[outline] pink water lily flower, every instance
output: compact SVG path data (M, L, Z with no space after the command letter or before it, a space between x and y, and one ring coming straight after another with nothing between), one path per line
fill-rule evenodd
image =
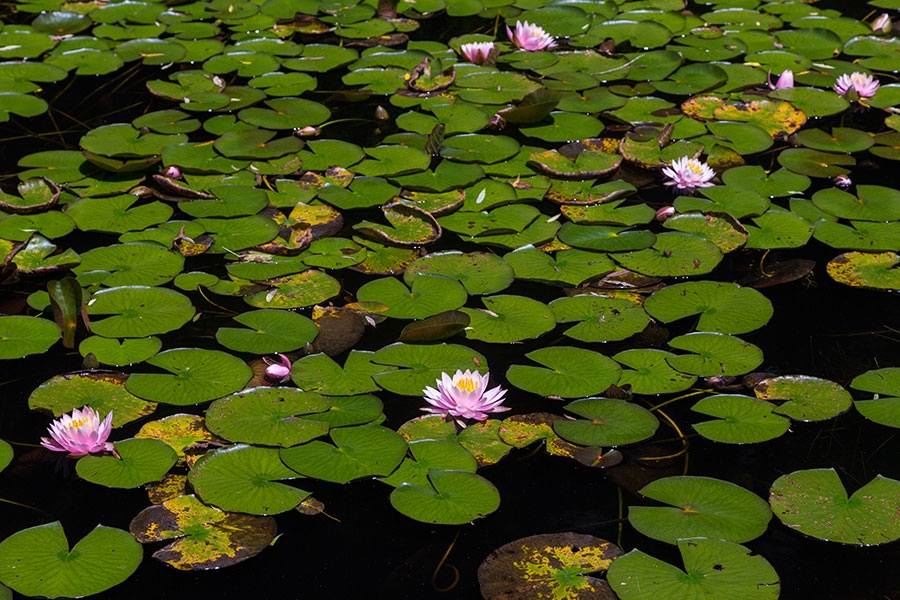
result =
M71 457L78 457L97 452L114 450L113 444L107 440L111 432L113 413L108 413L101 423L99 414L90 407L86 406L81 409L73 409L71 415L65 414L50 425L48 431L52 439L41 437L41 445L50 450L60 452L68 452Z
M715 176L715 173L707 164L696 159L684 156L672 161L669 167L663 168L662 172L671 180L664 183L667 185L674 185L680 190L686 190L691 191L697 188L709 187L715 185L709 181Z
M838 78L833 88L835 92L852 100L859 98L865 99L874 96L880 86L879 81L870 75L859 72L854 72L849 75L843 74Z
M774 85L771 80L771 72L767 77L767 81L769 88L775 90L779 89L792 88L794 87L794 75L792 70L786 69L780 75Z
M531 24L527 21L522 23L517 20L514 33L507 24L506 28L507 34L511 42L519 49L529 51L538 51L555 47L556 45L555 39L551 36L541 27L535 24Z
M432 406L422 408L422 410L433 414L450 416L481 421L487 419L488 414L509 411L508 407L502 406L506 390L498 386L487 390L489 374L481 375L476 371L465 371L457 370L452 378L446 373L442 373L441 379L436 381L437 389L430 387L424 389L425 400Z
M460 52L467 61L476 65L481 65L493 63L496 56L495 46L493 42L474 42L460 45Z

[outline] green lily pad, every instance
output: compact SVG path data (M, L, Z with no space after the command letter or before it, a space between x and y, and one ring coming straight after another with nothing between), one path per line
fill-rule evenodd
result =
M742 375L751 371L763 362L763 354L760 348L736 337L724 334L696 332L669 339L669 347L695 352L694 354L670 356L666 359L672 367L682 372L702 376L733 375Z
M220 399L211 404L206 413L206 426L213 433L229 441L269 446L287 447L303 443L325 434L329 430L326 423L305 418L311 414L326 411L330 406L328 400L313 392L305 392L294 388L278 387L255 387Z
M430 469L456 470L474 473L478 466L474 457L464 447L453 441L443 440L424 439L409 442L408 446L413 458L405 458L399 467L388 476L379 480L394 487L407 483L426 487L430 485L428 481L428 473Z
M200 443L219 441L205 426L205 419L199 416L186 414L175 414L156 420L145 423L135 437L158 440L167 444L178 454L179 458L185 458L185 449Z
M388 475L400 464L407 451L407 444L404 438L392 430L378 425L368 424L350 427L334 428L329 434L335 445L320 441L315 441L279 451L282 461L290 468L306 476L338 483L345 483L363 477Z
M310 492L281 483L278 480L297 478L297 473L286 467L279 457L279 450L272 448L265 448L240 444L230 447L211 451L197 461L188 476L189 481L204 503L213 505L223 510L259 515L278 514L292 509L309 496Z
M701 189L700 193L707 198L693 197L680 197L676 199L674 206L678 212L698 211L706 213L717 212L728 214L738 219L753 215L762 215L769 207L771 203L759 193L737 186L715 186Z
M342 367L327 355L320 353L306 356L294 362L291 372L292 379L297 386L304 390L316 392L330 396L351 395L377 391L379 388L372 378L375 374L384 372L388 367L372 363L373 353L352 349Z
M701 275L711 271L722 261L722 253L715 244L700 237L680 232L665 232L657 235L655 243L649 248L613 255L614 260L626 268L650 276L688 276Z
M520 389L540 395L565 398L584 397L601 393L619 380L621 369L616 362L599 353L579 348L562 346L553 346L532 351L524 356L529 359L547 368L513 364L507 371L506 378L510 383Z
M383 314L390 317L409 319L422 319L446 311L460 308L466 302L467 294L461 284L454 279L438 275L421 274L414 277L410 288L406 288L398 279L390 277L371 281L363 285L357 292L357 300L361 302L378 302L389 307Z
M853 220L874 221L879 222L900 220L900 192L888 187L873 185L858 185L856 188L857 196L836 188L823 189L815 193L812 198L813 203L819 208L840 218Z
M637 394L652 394L673 393L690 388L696 380L696 376L676 370L670 366L668 360L677 356L669 352L653 349L635 349L621 351L612 358L629 369L623 369L622 375L618 383L619 387L630 386L632 391Z
M365 152L368 158L354 166L354 172L359 174L373 177L386 176L397 176L426 170L430 164L431 160L430 156L421 150L406 146L396 146L386 145L373 148L365 148Z
M849 226L829 221L823 220L815 223L814 238L834 248L868 251L888 251L900 247L900 221L894 221L886 223L861 221L853 221Z
M313 322L306 317L292 312L267 309L242 313L233 319L247 328L235 328L221 327L216 332L217 341L230 350L260 354L266 354L278 352L287 352L299 349L316 338L318 330Z
M651 317L667 323L698 314L696 330L735 334L747 333L765 325L771 318L774 312L771 302L755 289L739 287L735 284L723 282L700 281L675 284L661 289L655 292L644 301L644 308Z
M620 598L631 600L680 600L686 597L702 597L743 598L755 600L776 600L780 593L780 577L764 557L740 545L717 539L695 538L676 541L685 566L684 570L635 549L613 562L606 577Z
M900 262L900 256L894 252L871 253L863 252L847 252L836 257L827 264L827 272L835 281L854 287L895 290L900 288L900 271L896 267Z
M431 469L427 475L431 486L427 487L406 483L402 484L392 492L390 498L392 506L404 515L421 522L439 524L464 524L493 512L499 507L500 499L499 492L491 483L477 474L461 471Z
M164 203L156 202L134 206L139 199L135 196L127 194L103 198L85 198L66 206L65 213L75 222L79 229L121 233L140 230L165 222L173 215L173 209Z
M849 392L837 383L828 380L802 375L787 375L763 380L754 386L754 392L758 398L770 401L785 400L774 411L799 421L817 421L834 417L848 410L852 404L852 398Z
M270 545L276 536L276 523L273 518L225 512L204 504L193 495L174 497L158 505L147 507L132 519L129 528L133 536L141 543L168 542L166 546L154 552L153 557L179 570L209 570L231 566L254 556Z
M176 452L166 444L160 441L148 439L129 439L114 443L117 456L84 456L77 463L76 470L83 479L103 486L115 488L134 488L152 482L160 480L176 462L177 458Z
M301 273L269 279L262 282L268 289L245 296L245 303L258 308L278 309L307 307L320 303L340 293L340 283L333 277L321 271L314 269L310 269Z
M536 338L554 328L556 323L553 313L548 306L536 300L524 296L506 295L495 295L481 298L485 309L462 308L461 311L470 317L470 326L466 332L467 338L496 343L506 343Z
M397 246L406 247L416 247L438 240L441 235L441 228L433 215L414 205L401 201L394 201L382 206L383 213L391 226L386 226L368 221L362 221L353 226L354 229L375 240Z
M847 175L849 171L845 166L852 167L856 165L856 159L851 155L814 150L806 148L789 148L781 152L777 158L778 162L787 169L795 173L812 177L835 177L839 175Z
M194 316L195 310L189 299L184 295L169 289L143 286L125 286L106 289L93 294L87 305L87 313L92 316L91 325L92 332L103 337L118 338L124 337L139 338L165 333L178 329ZM95 317L109 315L99 320Z
M717 418L713 420L694 423L693 428L702 436L717 442L736 444L758 443L777 438L787 432L790 426L790 420L772 412L776 409L774 404L746 396L722 394L704 398L691 407L693 411Z
M117 428L153 413L156 408L156 403L146 401L130 393L125 387L127 375L115 372L94 371L57 375L45 381L32 392L28 400L29 409L48 412L57 417L83 406L89 406L102 416L112 412L113 416L112 426Z
M628 445L645 440L653 436L659 424L655 416L646 409L635 404L622 400L599 398L586 398L566 405L566 410L585 418L575 420L561 419L553 422L553 430L562 438L573 443L591 447Z
M868 546L886 543L900 539L900 529L896 517L900 504L900 482L879 475L849 496L837 473L832 469L811 469L798 471L781 476L771 485L769 501L776 516L791 529L818 539L853 545Z
M578 322L564 331L565 336L584 342L600 342L624 340L641 331L650 323L650 318L642 308L629 300L595 295L577 295L554 300L549 305L558 323Z
M0 92L0 122L10 121L11 115L18 115L24 117L33 117L44 113L48 110L49 106L45 100L28 94L13 92Z
M870 370L856 377L851 381L850 386L855 389L876 394L875 398L870 400L860 400L853 402L856 409L866 418L877 423L891 427L900 428L900 397L900 368L890 367Z
M32 354L44 353L61 338L61 331L57 324L49 320L37 317L21 316L0 316L0 329L4 332L0 337L0 359L9 359L20 358Z
M7 441L0 440L0 471L4 470L12 461L14 457L14 452L12 447Z
M54 522L18 531L0 543L0 581L25 596L63 597L74 598L100 593L123 582L137 569L143 555L141 547L128 532L114 528L98 525L71 548L59 520Z
M396 343L384 347L375 352L371 362L387 366L384 371L373 376L377 384L392 393L422 397L425 387L434 386L436 381L441 379L443 373L453 374L457 370L486 369L487 361L483 355L467 347L453 344L423 345Z
M808 177L794 173L786 169L781 169L768 173L761 167L756 165L747 165L728 169L722 175L722 179L728 188L750 190L764 197L785 197L801 193L808 189L811 183Z
M263 103L269 108L249 107L238 112L238 118L242 121L258 127L278 130L289 129L298 129L308 126L320 125L330 117L330 110L323 105L313 101L297 98L278 98L268 100ZM265 70L254 74L262 74L270 71Z
M528 244L504 255L504 259L513 269L517 279L532 280L560 285L576 286L616 270L617 266L607 255L602 253L576 249L559 251L553 256Z
M240 389L250 380L252 373L249 367L241 360L224 352L213 350L180 348L165 351L148 360L147 364L169 371L169 374L147 373L131 373L126 384L126 389L140 397L159 402L183 406L197 404L225 396Z
M81 264L73 268L73 272L80 277L89 277L92 282L100 282L109 287L139 285L157 286L167 283L182 271L184 264L184 257L154 243L146 242L135 242L91 249L81 255Z
M404 280L408 285L420 274L440 275L452 278L462 283L469 295L481 295L495 293L501 291L510 285L514 279L513 268L502 259L492 254L482 252L464 253L457 251L430 253L411 264L404 273Z
M632 526L645 535L674 545L681 538L708 537L740 543L755 539L764 533L772 514L766 501L746 489L729 482L706 477L678 476L658 479L639 490L643 496L671 506L667 507L633 506L629 507L628 519Z

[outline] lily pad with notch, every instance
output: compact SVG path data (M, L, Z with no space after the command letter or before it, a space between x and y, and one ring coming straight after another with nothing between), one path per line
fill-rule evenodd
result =
M559 250L552 256L529 244L504 255L504 259L514 270L517 279L532 280L559 285L576 286L615 270L617 266L606 254L579 249Z
M412 278L409 289L398 279L391 277L371 281L361 286L357 293L357 300L361 302L378 302L387 306L388 310L384 312L385 316L407 319L422 319L449 310L455 310L464 305L468 296L462 285L455 279L439 275L419 274Z
M206 426L212 433L232 442L281 447L288 447L307 442L326 434L329 428L327 423L307 418L311 414L325 412L330 406L329 401L319 394L288 387L264 387L246 389L215 401L206 411Z
M257 308L283 309L292 308L299 308L316 305L337 295L340 291L340 283L333 277L319 270L309 269L300 273L270 279L260 282L269 289L248 294L244 298L246 303Z
M852 405L852 397L848 391L834 381L803 375L786 375L762 380L753 387L754 392L758 398L770 401L784 401L773 411L799 421L817 421L832 418L848 410Z
M651 276L690 276L706 274L713 270L722 260L722 252L715 244L701 237L681 232L666 232L656 235L655 241L651 247L644 249L616 254L612 258L627 269Z
M552 330L557 325L553 313L546 304L524 296L510 295L482 296L483 309L474 309L465 307L460 310L470 317L470 326L466 331L467 338L496 343L507 343L536 338Z
M875 185L857 185L856 190L856 195L834 188L824 189L817 192L812 196L813 203L819 208L842 219L882 222L900 220L900 191L887 187Z
M695 332L673 338L667 343L670 347L693 352L693 354L667 356L669 365L681 372L706 377L721 375L744 375L763 363L763 352L759 347L734 336L718 333Z
M134 242L90 249L81 255L81 264L71 269L79 278L86 277L93 282L99 281L109 287L137 285L154 286L162 285L170 281L181 272L184 266L184 257L152 242Z
M565 406L566 410L584 418L575 420L561 419L553 422L553 429L562 438L570 442L584 446L598 447L605 446L618 446L632 444L651 438L657 430L659 423L655 416L646 409L636 404L623 400L603 398L585 398L571 403Z
M868 400L858 400L854 402L855 408L866 418L877 423L891 427L900 428L900 375L900 367L888 367L879 369L873 369L855 377L850 383L850 387L866 392L875 393L875 398Z
M722 175L722 179L726 186L732 189L741 189L753 191L764 197L786 197L804 192L811 184L810 179L804 175L797 174L783 168L772 172L767 172L761 167L757 165L745 165L726 170Z
M343 367L325 354L319 353L306 356L294 362L291 371L291 377L295 384L302 389L328 395L351 395L377 391L379 388L372 378L375 374L385 372L389 367L372 363L373 353L359 350L350 350Z
M681 213L692 211L699 211L705 213L726 213L737 219L741 219L752 215L762 215L771 205L768 199L756 192L748 189L742 189L742 186L716 186L701 189L700 193L706 198L682 196L677 198L674 203L676 210Z
M900 261L900 255L894 252L871 253L867 252L846 252L832 259L827 265L827 273L836 281L849 286L875 289L900 290L900 271L896 268Z
M500 500L499 492L489 481L476 474L463 471L431 469L428 474L429 487L403 483L391 493L390 499L392 506L402 514L418 521L437 524L463 524L488 515L499 508Z
M430 469L454 470L475 473L478 465L474 457L465 448L455 441L446 440L425 439L408 442L408 447L412 458L407 457L395 471L379 480L396 488L403 483L407 483L424 487L429 487L428 474Z
M161 202L152 202L135 206L139 198L128 193L104 198L85 198L66 205L65 212L82 231L103 231L117 233L141 230L151 226L166 222L173 215L173 208Z
M797 471L782 476L775 480L770 489L769 501L776 516L790 529L817 539L852 545L870 546L893 542L900 538L900 528L896 516L900 506L900 481L878 475L849 496L835 469L810 469Z
M168 374L149 373L132 373L126 383L126 389L139 397L163 403L183 406L197 404L225 396L239 390L250 380L252 373L250 368L241 360L222 351L193 348L178 348L165 351L148 360L147 364L168 371Z
M57 324L49 320L38 317L15 315L0 316L0 327L4 332L0 339L0 359L9 359L20 358L32 354L44 353L61 338L61 331Z
M402 462L407 450L407 441L391 429L373 424L366 424L357 426L334 428L329 433L334 445L318 440L289 448L283 448L280 452L281 459L290 468L308 477L339 483L345 483L364 477L388 475Z
M633 600L680 600L687 597L751 598L755 600L777 600L781 589L779 575L764 557L741 545L718 539L702 538L679 539L676 543L681 554L684 565L684 569L672 565L636 549L614 561L607 574L607 579L619 596Z
M304 316L290 311L267 309L246 312L235 316L234 320L247 327L243 328L220 327L216 332L216 340L225 347L233 351L263 354L294 351L313 341L319 331L310 319Z
M455 279L462 284L469 295L481 295L499 292L509 286L515 278L513 268L502 259L493 254L482 252L463 253L458 251L448 251L446 252L430 253L411 264L404 273L404 280L408 285L420 274L439 275Z
M690 212L675 215L665 220L664 224L665 228L702 237L714 243L724 253L731 252L740 248L746 244L748 237L747 229L735 218L727 213L702 213Z
M245 108L237 113L240 120L255 126L269 129L282 130L299 129L303 127L319 125L327 120L331 114L330 110L320 103L300 98L276 98L263 102L268 108L253 107Z
M546 397L570 398L591 396L602 392L620 379L621 367L613 360L597 352L581 348L565 346L554 346L537 349L524 356L545 368L514 364L507 369L506 378L511 384L520 389Z
M579 341L592 343L624 340L644 330L650 322L650 317L641 306L627 299L588 294L581 294L552 300L549 305L558 323L577 322L563 332L565 336Z
M0 581L24 596L64 597L75 598L100 593L121 583L130 577L140 564L143 554L141 547L128 532L115 528L98 525L71 548L59 520L54 522L24 529L12 534L0 543Z
M765 325L773 317L774 310L770 301L755 289L742 287L726 282L699 281L679 283L668 286L656 291L644 301L644 308L650 316L665 323L671 322L691 316L698 315L696 330L733 334L747 333Z
M371 360L376 364L385 365L385 370L372 376L378 385L392 393L421 397L425 387L434 387L444 373L453 374L457 370L487 369L487 360L482 354L465 346L453 344L419 345L415 344L395 343L377 350Z
M195 308L187 296L170 289L144 286L124 286L105 289L93 294L87 305L87 313L92 316L91 327L93 334L111 338L140 338L169 332L178 329L190 320L195 314ZM98 315L106 318L97 319Z
M254 556L270 545L276 536L276 521L271 517L229 513L204 504L195 495L182 495L165 501L161 504L147 507L132 519L128 530L140 543L167 542L167 545L153 553L154 558L182 571L212 570L234 565Z
M89 482L113 488L135 488L148 483L160 480L177 461L177 454L171 447L161 441L149 439L128 439L114 443L117 456L98 456L88 455L81 458L76 465L78 475Z
M707 477L685 476L660 478L643 487L639 492L643 496L671 506L667 507L645 506L629 506L628 520L637 530L651 538L674 544L683 538L707 537L742 543L755 539L764 533L772 516L772 512L765 500L748 490L733 483Z
M195 491L205 504L213 505L225 511L241 512L256 515L268 515L281 513L292 509L309 496L309 492L278 481L297 478L298 474L286 466L281 460L277 449L239 444L209 452L196 462L188 477Z
M440 222L430 213L410 203L397 199L382 206L383 214L391 225L385 225L368 221L362 221L354 225L353 229L374 240L392 245L404 247L416 247L436 241L441 237L442 231Z
M691 387L696 380L696 376L676 370L669 365L668 360L677 355L662 350L634 348L622 351L613 356L614 360L629 368L624 369L618 383L620 387L628 385L635 394L652 394L673 393L685 390Z
M720 443L739 444L758 443L775 439L787 432L790 426L790 420L772 412L777 409L774 404L751 397L739 395L720 394L704 398L691 407L693 411L716 418L712 420L695 423L692 426L701 436Z

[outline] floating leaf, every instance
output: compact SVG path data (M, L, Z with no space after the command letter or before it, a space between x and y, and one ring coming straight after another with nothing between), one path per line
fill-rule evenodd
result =
M848 410L852 404L852 399L848 391L835 382L814 377L799 375L788 375L761 380L754 388L754 392L758 398L771 401L785 400L774 411L796 420L807 421L823 420L834 417Z
M265 309L243 313L235 317L234 320L248 328L219 328L216 332L216 340L230 350L260 354L295 351L311 342L316 337L318 330L313 322L308 318L293 312Z
M702 331L712 331L721 333L740 334L755 330L768 322L774 312L771 302L762 294L751 288L742 288L732 283L699 281L673 284L655 292L644 301L644 308L650 316L667 323L690 316L700 315L695 329Z
M428 475L430 487L426 487L407 483L401 485L392 492L390 498L392 506L403 514L418 521L437 524L464 524L493 512L499 507L500 499L498 491L490 482L476 474L462 471L431 469Z
M218 400L211 405L206 413L206 427L213 433L229 441L270 446L288 447L305 442L325 434L329 428L326 423L305 418L312 413L321 413L329 408L329 402L319 394L286 387L258 387L245 390Z
M752 540L763 534L772 515L766 502L748 490L729 482L706 477L679 476L657 479L640 490L640 494L672 507L630 506L628 516L629 522L642 533L656 539L674 544L681 538L710 537L739 543Z
M422 319L445 311L458 309L466 302L467 295L463 286L454 279L438 275L420 274L412 278L411 288L406 288L398 279L390 277L371 281L363 285L357 292L357 299L361 302L378 302L389 307L383 314L390 317L410 319Z
M535 338L553 329L556 324L552 311L545 304L527 297L510 295L495 295L481 298L486 309L463 308L460 310L470 317L470 325L466 332L467 338L498 343L505 343Z
M549 305L558 323L576 322L577 324L565 330L564 335L583 342L600 342L624 340L641 331L650 323L650 318L643 308L629 300L595 295L577 295L554 300Z
M833 469L809 469L786 474L775 480L771 486L769 501L776 516L791 529L815 538L834 542L864 546L878 545L900 539L900 528L896 516L900 507L900 482L879 475L849 496L838 475Z
M635 394L652 394L673 393L690 388L697 377L673 369L669 364L668 360L674 358L674 354L660 350L652 349L640 349L636 348L622 351L613 356L615 360L630 369L623 369L622 375L618 383L620 387L628 385Z
M165 351L148 360L147 364L169 371L169 374L146 373L132 373L126 383L126 388L137 396L163 403L179 405L193 405L225 396L242 388L249 380L252 374L250 368L239 359L224 352L213 350L180 348Z
M553 346L532 351L524 356L529 359L547 368L513 364L507 371L506 378L510 383L520 389L540 395L565 398L584 397L600 393L619 380L621 369L616 362L599 353L579 348L562 346Z
M701 400L692 407L692 411L718 418L713 420L694 423L693 427L703 437L719 442L736 444L757 443L777 438L787 432L790 426L790 420L773 413L776 408L773 404L747 396L722 394L708 397Z
M0 316L0 329L3 333L0 337L0 359L9 359L20 358L27 355L44 353L61 338L60 328L53 322L43 318L23 316Z
M72 373L54 376L41 384L29 396L28 403L29 409L50 412L55 418L70 412L75 408L89 406L102 416L113 412L113 427L117 428L155 412L156 403L146 401L130 393L125 386L128 375L123 373L96 371L90 372Z
M119 488L134 488L152 482L160 480L176 462L177 458L176 452L166 444L160 441L147 439L129 439L114 443L117 456L98 456L88 455L81 458L76 465L77 473L85 480L108 487Z
M100 593L123 582L136 570L142 559L142 548L129 533L115 528L98 525L71 548L59 520L54 522L18 531L0 543L0 581L25 596L63 597L74 598Z
M553 422L553 429L562 439L584 446L617 446L635 443L652 437L658 426L658 421L649 411L635 404L622 400L599 398L588 398L567 404L565 409L586 419L573 420L561 419Z

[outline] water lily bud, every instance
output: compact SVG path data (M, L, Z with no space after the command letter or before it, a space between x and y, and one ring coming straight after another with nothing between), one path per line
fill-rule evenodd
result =
M892 21L887 13L882 13L873 21L871 26L873 32L878 33L882 33L886 34L890 32L892 28Z
M163 170L162 175L174 179L181 179L182 175L181 170L177 167L172 165L167 167Z
M380 105L375 108L375 116L376 120L383 121L389 120L390 116L387 110L382 106Z
M656 211L655 220L659 222L663 222L674 215L677 212L673 206L665 206Z
M834 186L838 188L846 190L852 185L852 180L847 176L842 174L836 176L833 181Z
M310 137L317 136L321 133L321 129L313 126L305 126L301 128L294 131L294 135L300 137Z

